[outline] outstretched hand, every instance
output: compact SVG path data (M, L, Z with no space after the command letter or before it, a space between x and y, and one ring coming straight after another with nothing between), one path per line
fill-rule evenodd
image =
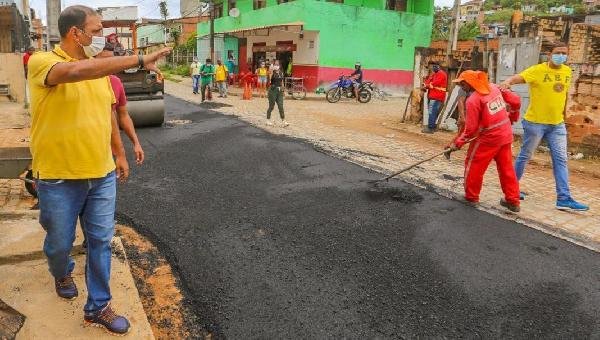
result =
M168 55L171 53L172 49L171 47L165 47L153 53L144 56L143 58L144 64L144 68L151 71L155 72L158 76L158 81L162 81L163 78L162 73L156 65L156 63L159 59Z

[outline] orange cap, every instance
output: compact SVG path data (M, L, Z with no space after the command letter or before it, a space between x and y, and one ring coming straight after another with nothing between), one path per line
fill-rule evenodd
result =
M460 74L458 78L455 79L451 82L458 83L464 81L470 85L475 91L481 94L486 95L490 93L490 88L488 78L486 72L467 70Z

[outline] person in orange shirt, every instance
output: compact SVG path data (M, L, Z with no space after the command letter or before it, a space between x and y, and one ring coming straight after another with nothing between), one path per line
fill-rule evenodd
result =
M440 65L436 62L429 62L430 70L430 75L425 79L423 89L427 91L428 103L428 125L423 129L423 133L427 133L431 134L435 132L437 125L437 118L446 98L447 76L446 72L441 69Z
M464 91L470 94L466 102L466 121L463 133L457 137L449 148L449 152L460 149L464 144L471 142L465 161L465 199L472 204L478 204L480 192L482 187L484 175L491 161L495 160L502 189L505 196L500 202L501 205L514 212L520 212L519 185L512 162L512 147L513 136L511 124L519 119L520 99L518 95L507 90L502 90L497 86L488 82L487 73L469 70L461 73L459 77L455 80ZM507 109L507 103L510 108L510 113Z

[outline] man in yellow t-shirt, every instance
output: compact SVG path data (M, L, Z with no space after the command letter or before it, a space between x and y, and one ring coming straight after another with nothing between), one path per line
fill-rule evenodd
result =
M530 102L522 122L524 131L522 147L519 155L516 160L515 165L516 174L520 180L523 175L525 166L542 140L546 141L551 153L557 195L556 208L560 210L567 210L584 211L589 210L588 206L574 200L571 196L569 185L567 159L567 131L565 125L567 98L572 76L571 68L564 64L568 57L568 47L563 42L558 42L552 48L548 55L548 62L532 66L522 72L507 79L500 86L509 89L511 85L525 83L529 84ZM525 195L521 193L521 200Z
M92 58L103 50L105 42L101 17L95 10L85 6L70 6L61 12L57 22L62 41L53 51L34 54L28 64L32 114L31 135L32 169L37 180L40 212L40 223L46 232L43 250L48 258L49 272L54 276L56 294L61 298L74 299L79 295L71 274L74 268L74 262L70 255L75 237L75 230L78 218L85 225L84 232L88 241L86 268L87 300L84 307L84 323L100 326L113 333L125 334L131 325L125 317L117 315L110 306L110 295L111 240L114 233L114 222L116 187L116 177L124 181L128 176L128 167L115 116L111 112L111 104L115 102L108 75L137 66L156 71L155 61L171 51L167 48L146 56L137 55L96 59Z
M227 97L227 82L229 70L228 69L222 62L220 59L218 59L216 68L215 73L215 80L217 84L219 92L219 97Z

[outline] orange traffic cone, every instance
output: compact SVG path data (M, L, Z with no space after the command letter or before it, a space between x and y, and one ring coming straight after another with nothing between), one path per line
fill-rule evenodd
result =
M250 82L246 82L242 98L244 100L250 100L252 95L251 94L251 85L248 83Z

